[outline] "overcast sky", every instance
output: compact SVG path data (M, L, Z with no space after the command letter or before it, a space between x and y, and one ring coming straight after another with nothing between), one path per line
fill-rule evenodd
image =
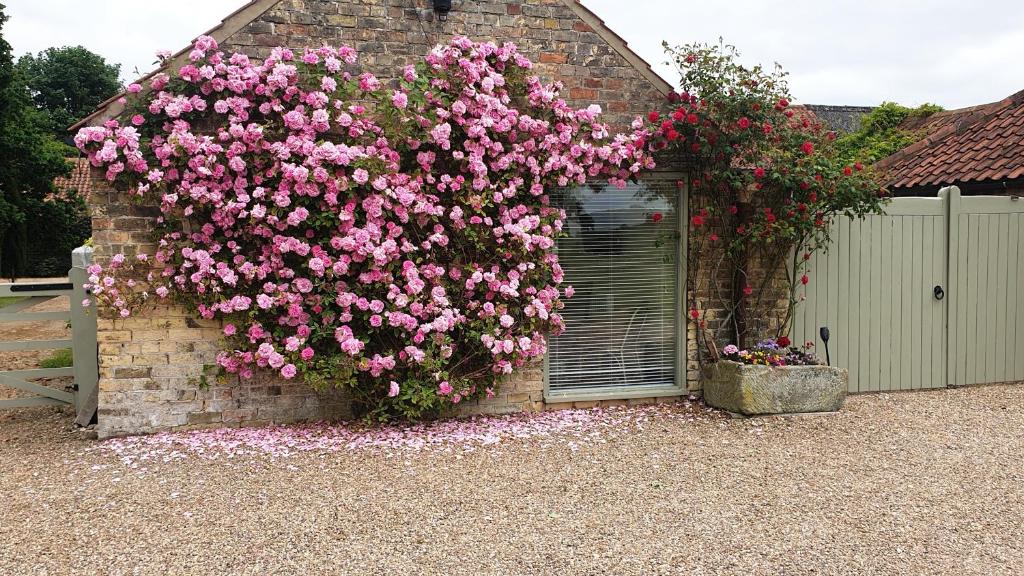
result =
M888 100L913 105L932 101L949 108L992 102L1024 88L1024 4L1019 0L791 0L787 2L767 2L763 0L729 0L694 2L679 0L583 0L598 15L673 84L676 72L664 63L661 40L675 44L716 41L721 36L741 50L745 63L780 63L790 74L791 92L803 103L869 105ZM55 46L80 44L122 65L124 80L134 79L134 70L150 71L156 49L178 50L242 4L245 0L0 0L7 4L8 23L3 33L18 55ZM413 0L389 0L398 5Z

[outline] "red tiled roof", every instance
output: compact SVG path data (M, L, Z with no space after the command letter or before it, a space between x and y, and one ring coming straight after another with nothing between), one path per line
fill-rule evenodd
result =
M77 191L78 195L87 202L89 201L92 186L90 174L90 164L87 158L81 157L70 157L65 160L72 165L72 170L68 176L57 177L54 181L54 196L63 197L72 191Z
M923 119L911 119L901 127L924 131L928 136L876 163L876 168L886 175L887 188L904 188L945 185L961 182L997 182L1024 177L1024 90L1001 101L986 105L938 113Z

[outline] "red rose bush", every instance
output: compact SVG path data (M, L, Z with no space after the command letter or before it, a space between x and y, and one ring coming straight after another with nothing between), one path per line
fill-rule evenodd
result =
M675 153L690 164L689 192L691 199L688 309L709 349L718 350L718 338L742 347L765 338L784 338L789 331L796 305L801 301L803 286L808 285L812 253L829 248L832 225L841 218L860 218L882 211L885 197L873 173L859 164L848 165L835 145L835 134L805 110L792 107L784 71L741 66L734 46L693 44L666 50L680 71L682 92L670 94L664 108L647 113L648 146L665 154Z

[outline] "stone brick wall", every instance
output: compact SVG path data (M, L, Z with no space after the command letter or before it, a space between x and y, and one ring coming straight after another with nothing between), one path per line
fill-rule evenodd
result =
M419 61L431 48L455 35L465 35L477 40L513 42L537 64L536 70L541 77L563 82L568 99L578 105L601 104L608 120L618 129L625 129L635 116L644 112L670 88L655 77L647 65L633 56L599 19L573 0L454 0L452 10L445 23L437 20L430 0L281 0L221 44L227 50L241 51L256 57L265 57L273 47L282 45L296 48L323 43L348 44L360 52L360 68L369 69L382 78L393 78L403 65Z
M227 51L242 51L256 58L265 57L272 47L281 45L296 48L324 43L348 44L360 51L361 65L386 79L395 76L402 65L421 59L432 46L460 33L473 38L515 42L535 63L542 78L564 82L566 96L578 106L600 103L614 129L625 130L634 117L657 105L671 87L656 77L597 17L571 0L531 0L527 1L455 0L447 22L437 21L430 0L253 0L210 32ZM332 418L347 415L347 404L340 392L319 393L303 385L269 377L241 382L236 378L218 378L213 366L220 336L218 325L198 320L180 308L162 305L130 319L100 321L99 433L100 437L172 429ZM100 261L115 253L151 252L153 237L150 231L157 208L136 204L111 189L95 174L96 185L91 202L96 258ZM502 412L545 409L543 371L539 364L515 374L493 399L465 405L463 413ZM691 389L697 388L699 370L694 326L687 332L688 382ZM90 120L95 123L118 112L113 104Z

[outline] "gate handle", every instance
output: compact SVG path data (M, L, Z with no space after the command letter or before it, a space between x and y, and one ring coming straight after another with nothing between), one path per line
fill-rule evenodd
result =
M944 298L945 294L943 289L940 285L936 285L933 290L933 292L935 299L940 301Z

